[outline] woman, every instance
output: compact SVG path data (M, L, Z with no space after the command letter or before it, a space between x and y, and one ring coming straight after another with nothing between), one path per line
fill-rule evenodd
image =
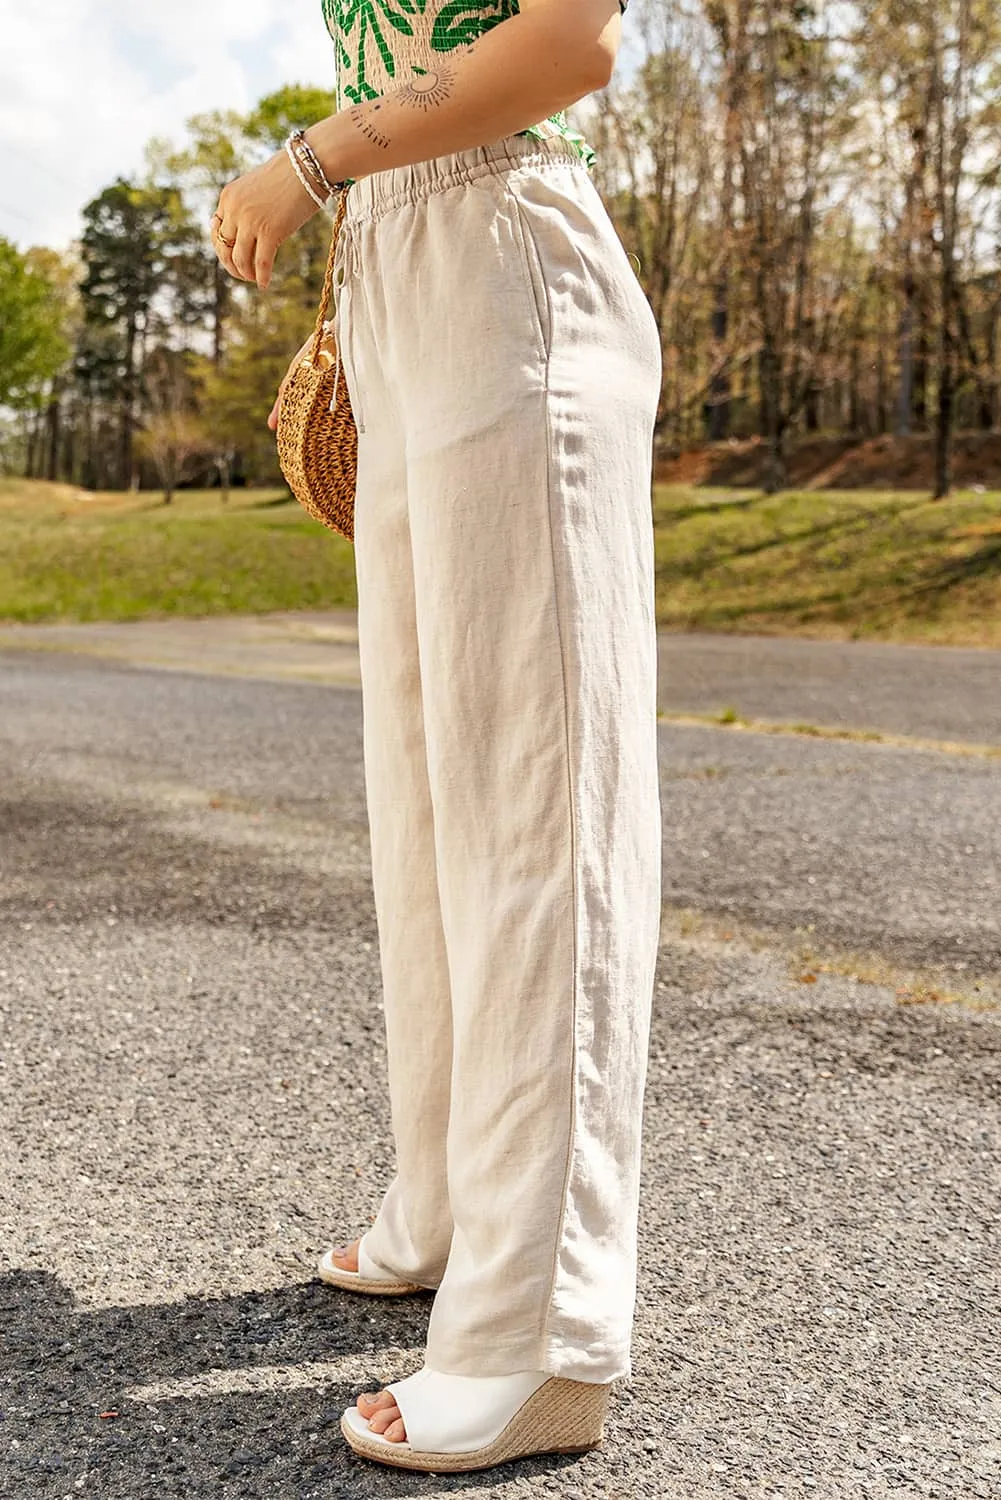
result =
M423 1369L379 1392L359 1396L341 1423L353 1449L376 1460L429 1471L481 1468L529 1453L587 1450L600 1442L610 1382L627 1374L634 1299L641 1104L659 923L661 838L656 745L656 678L650 464L662 355L653 316L587 171L591 153L560 111L610 79L620 39L620 0L400 0L387 25L388 0L326 0L339 61L338 113L309 126L304 137L327 184L350 181L338 254L335 331L359 431L355 529L366 780L398 1172L364 1238L324 1256L320 1273L333 1284L383 1296L436 1288ZM314 184L286 151L224 189L214 221L217 253L232 274L266 288L277 248L316 211Z

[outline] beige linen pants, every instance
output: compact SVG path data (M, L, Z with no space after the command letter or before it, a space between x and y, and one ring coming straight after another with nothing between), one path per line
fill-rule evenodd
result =
M662 363L654 319L598 194L570 146L518 137L359 180L350 190L335 272L335 325L360 436L355 523L365 768L397 1169L365 1248L384 1269L437 1288L425 1363L447 1373L493 1376L527 1368L600 1383L627 1373L634 1301L641 1112L659 923L661 835L657 761L651 445Z

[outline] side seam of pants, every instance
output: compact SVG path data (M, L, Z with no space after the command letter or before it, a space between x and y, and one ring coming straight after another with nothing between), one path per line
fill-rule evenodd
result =
M583 166L533 143L510 141L365 179L346 220L360 280L345 302L345 369L352 395L363 393L356 542L370 824L389 1045L397 1176L366 1244L385 1268L438 1274L444 1225L451 1238L429 1329L428 1365L475 1376L532 1368L599 1382L627 1373L634 1294L640 1121L659 917L660 848L650 475L652 430L660 381L659 337L635 276Z

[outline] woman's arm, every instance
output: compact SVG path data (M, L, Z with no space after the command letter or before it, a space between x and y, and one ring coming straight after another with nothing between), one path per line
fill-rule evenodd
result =
M610 82L621 35L619 0L521 0L519 13L494 27L476 41L436 58L434 69L375 100L353 106L310 127L306 134L332 182L404 165L494 141L537 123Z
M472 43L436 58L434 69L375 100L347 108L310 126L306 134L330 181L353 178L485 144L532 126L609 82L621 38L620 0L520 0L520 13L501 22ZM316 211L282 152L260 167L227 185L219 199L220 231L233 245L214 240L221 261L233 275L268 286L276 249Z

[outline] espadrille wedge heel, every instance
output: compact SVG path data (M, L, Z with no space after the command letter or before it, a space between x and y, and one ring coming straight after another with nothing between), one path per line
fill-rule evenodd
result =
M384 1271L372 1261L366 1252L363 1238L359 1243L358 1256L358 1270L354 1272L338 1267L333 1259L333 1250L328 1250L320 1259L317 1267L320 1278L327 1283L348 1291L369 1295L389 1297L411 1295L428 1289L418 1284L399 1279Z
M395 1398L407 1432L407 1442L393 1442L372 1431L356 1405L348 1409L342 1417L342 1430L349 1445L359 1455L390 1466L435 1473L460 1472L484 1469L520 1458L543 1454L582 1453L602 1445L610 1385L590 1384L536 1372L523 1372L497 1377L470 1377L445 1374L424 1368L408 1378L385 1387Z

